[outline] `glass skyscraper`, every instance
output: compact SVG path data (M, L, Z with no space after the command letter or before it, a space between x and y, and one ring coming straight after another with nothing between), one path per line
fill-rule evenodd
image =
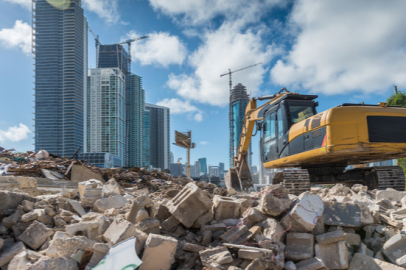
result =
M237 156L239 143L241 134L244 116L246 107L249 101L249 97L247 93L246 87L239 83L233 88L230 96L229 113L229 119L230 141L229 153L230 163L230 168L234 166L234 161L232 158ZM252 149L250 143L249 152L247 158L248 165L251 166L252 154L251 156Z
M205 158L199 158L198 160L200 164L200 172L204 174L208 174L207 171L207 159Z
M170 112L169 108L145 103L145 110L148 111L148 118L144 118L149 124L149 134L145 134L147 136L149 135L149 164L155 168L159 168L163 170L169 168L170 160L170 138L169 134L170 130Z
M150 111L148 110L144 110L144 117L143 142L143 163L144 161L143 167L148 166L150 165L150 161L149 163L150 157Z
M145 92L142 88L142 77L132 74L131 73L130 90L130 106L129 110L130 115L129 124L129 167L140 167L145 166L145 162L143 160L143 149L144 131L143 133L144 125L145 96Z
M56 155L71 157L84 142L85 132L84 124L85 120L85 114L87 79L87 22L81 4L81 0L66 0L63 5L56 5L56 1L37 0L33 2L33 51L35 58L35 151L43 149Z

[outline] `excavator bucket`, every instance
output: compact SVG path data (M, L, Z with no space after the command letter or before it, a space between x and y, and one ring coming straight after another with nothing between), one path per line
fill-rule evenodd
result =
M238 167L230 168L225 178L225 183L228 190L230 191L233 189L238 192L245 190L248 190L253 187L253 184L248 164L245 157L244 157L241 163L240 167Z
M242 191L242 188L241 184L236 168L230 168L225 177L225 182L226 186L229 191L233 190L233 189L238 192Z

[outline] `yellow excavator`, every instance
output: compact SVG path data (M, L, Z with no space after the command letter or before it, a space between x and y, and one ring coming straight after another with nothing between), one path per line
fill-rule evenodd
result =
M282 183L293 194L299 194L310 189L310 184L330 184L341 183L350 184L361 183L371 189L381 189L392 188L401 191L405 190L405 176L403 170L397 166L360 167L346 170L349 165L362 164L406 157L406 108L389 106L382 101L376 105L346 103L320 113L315 112L318 104L315 100L318 95L305 95L297 93L292 93L284 88L274 95L251 98L246 108L239 144L237 157L234 157L234 167L230 169L226 176L225 182L228 189L238 191L249 190L253 185L247 159L249 147L254 129L261 131L260 146L261 161L266 169L283 168L273 177L272 184ZM257 100L269 100L257 108Z

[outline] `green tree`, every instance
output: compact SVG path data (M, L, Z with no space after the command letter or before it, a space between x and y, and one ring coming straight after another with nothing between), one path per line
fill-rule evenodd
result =
M402 108L406 108L406 93L399 91L397 93L390 96L387 100L387 104L390 106L401 106ZM398 164L404 171L406 174L406 158L401 158L396 160Z

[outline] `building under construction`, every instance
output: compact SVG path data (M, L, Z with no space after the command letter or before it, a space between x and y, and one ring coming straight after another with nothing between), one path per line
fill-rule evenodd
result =
M229 153L230 163L230 167L234 167L234 162L232 158L237 156L238 149L240 136L242 130L243 120L245 112L246 107L249 101L249 96L247 93L246 87L239 82L231 91L230 95L229 112L229 120L230 140ZM249 154L247 158L248 164L250 167L252 164L252 160L251 155L252 149L250 144Z

